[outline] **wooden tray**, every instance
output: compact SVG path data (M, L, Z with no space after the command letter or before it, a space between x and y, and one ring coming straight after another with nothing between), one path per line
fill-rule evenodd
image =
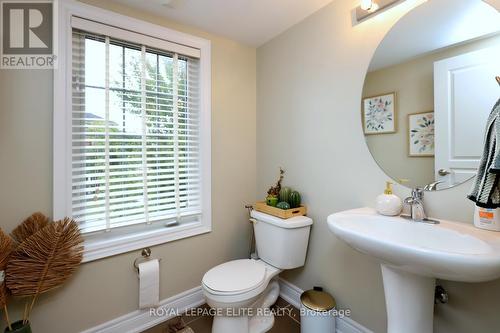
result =
M284 219L286 219L297 216L301 216L306 215L307 211L306 206L302 205L299 207L286 210L280 209L275 207L269 206L264 201L260 201L255 204L255 209L258 211Z

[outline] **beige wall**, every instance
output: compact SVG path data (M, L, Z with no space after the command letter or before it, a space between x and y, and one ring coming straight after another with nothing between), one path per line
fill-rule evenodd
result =
M98 5L131 16L206 38L212 41L212 212L213 229L211 233L169 243L152 248L154 256L163 258L161 266L161 300L200 285L203 274L214 265L233 259L248 256L250 228L244 204L254 201L256 190L256 53L254 49L223 38L163 20L158 17L112 5L106 1L92 1ZM51 215L52 206L52 73L48 71L20 70L0 70L0 183L2 187L0 194L1 228L10 231L25 217L38 210ZM73 279L61 289L42 296L34 311L33 320L33 332L73 333L91 327L138 309L138 280L132 268L133 260L140 255L137 251L89 263L84 264ZM17 306L11 317L18 318L21 307Z
M358 26L351 26L351 9L359 4L358 0L336 0L257 50L257 190L260 197L264 197L268 186L275 181L277 166L283 166L286 170L285 183L301 191L310 215L314 220L305 267L283 273L285 278L304 289L320 284L337 298L339 305L352 308L353 318L378 333L386 332L384 296L379 265L373 258L356 252L334 236L327 228L326 219L329 214L348 209L365 206L373 206L375 197L383 191L386 176L371 157L363 136L359 109L364 79L371 58L379 42L396 21L415 1L407 1ZM442 282L450 294L450 304L436 306L436 331L442 333L497 332L500 328L498 312L500 301L500 280L489 283L473 284ZM464 198L472 183L468 182L453 189L426 194L425 202L429 215L471 223L473 204ZM408 190L397 185L396 193L403 197L409 194Z
M231 41L104 1L91 1L101 7L211 39L213 60L212 123L212 161L213 233L154 247L152 253L162 258L161 299L199 285L205 271L223 261L246 256L249 230L243 205L265 195L268 186L275 181L277 166L284 166L288 171L284 182L301 190L314 221L306 267L283 274L285 278L305 289L320 284L335 295L340 305L352 308L353 318L376 332L385 332L385 315L382 284L378 264L370 257L357 253L336 238L327 230L326 216L336 211L373 204L374 197L382 191L386 177L373 160L364 142L360 122L359 104L365 73L374 50L389 28L406 9L406 3L356 27L351 27L350 12L359 0L337 0L258 50L257 130L255 108L255 50ZM31 212L38 210L48 213L52 211L52 74L47 71L0 70L0 182L2 186L0 193L1 227L9 231ZM131 267L138 251L85 264L71 281L61 289L43 296L34 312L33 325L36 332L73 333L137 309L137 279ZM500 282L479 284L444 283L451 295L450 305L438 306L436 325L440 333L495 332L500 325L498 310ZM471 183L467 183L451 190L426 195L426 204L432 216L470 222L472 206L464 197ZM396 192L403 197L409 191L397 186ZM255 160L258 164L257 193ZM18 306L13 316L20 316Z
M500 37L499 35L431 53L424 55L410 61L384 68L367 74L363 90L363 97L373 96L389 92L397 92L398 132L393 134L379 135L369 135L365 137L371 152L382 169L395 180L403 178L410 179L409 186L421 186L434 182L434 157L408 157L408 115L414 113L432 111L434 107L434 101L433 70L434 62L451 57L500 44Z

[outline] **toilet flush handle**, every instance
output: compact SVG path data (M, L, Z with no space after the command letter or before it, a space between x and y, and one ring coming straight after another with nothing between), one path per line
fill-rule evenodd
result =
M252 218L251 218L248 220L252 223L256 224L258 221L256 219Z

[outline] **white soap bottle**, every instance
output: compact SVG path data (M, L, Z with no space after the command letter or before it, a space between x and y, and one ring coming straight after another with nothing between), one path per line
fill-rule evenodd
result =
M386 184L386 189L384 190L384 194L377 196L376 201L376 211L380 214L390 216L396 216L400 214L402 209L402 203L401 199L397 196L393 194L392 183L388 181Z

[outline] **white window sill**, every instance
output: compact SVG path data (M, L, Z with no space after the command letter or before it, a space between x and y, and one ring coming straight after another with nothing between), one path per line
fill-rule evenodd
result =
M114 230L111 232L104 232L86 235L84 237L84 252L82 262L88 262L120 254L181 239L210 232L212 228L200 222L193 222L171 227L166 227L162 225L143 227L144 231L131 233L118 232Z

